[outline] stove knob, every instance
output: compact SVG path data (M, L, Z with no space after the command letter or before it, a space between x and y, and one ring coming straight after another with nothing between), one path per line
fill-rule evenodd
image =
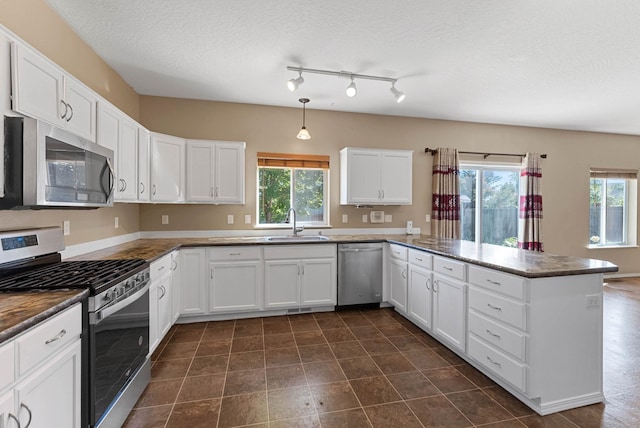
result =
M118 297L122 296L124 292L124 291L123 287L116 287L115 290L115 296Z
M113 300L114 298L114 294L112 290L110 290L106 292L103 298L105 302L109 302Z

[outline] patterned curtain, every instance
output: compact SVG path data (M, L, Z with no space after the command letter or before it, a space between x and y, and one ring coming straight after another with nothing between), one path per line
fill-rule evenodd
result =
M518 248L529 250L543 252L542 231L543 206L542 204L540 155L536 153L527 153L523 161L520 176L519 214L518 225Z
M456 149L444 148L438 148L434 156L433 165L432 188L432 211L431 232L432 236L459 239L460 237L460 206L459 163L458 152Z

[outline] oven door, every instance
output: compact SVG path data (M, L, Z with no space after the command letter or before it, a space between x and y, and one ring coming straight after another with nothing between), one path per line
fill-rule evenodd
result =
M103 309L97 310L89 315L89 391L91 407L90 416L91 426L97 425L139 370L146 362L149 351L149 282L145 286L123 300L114 303Z

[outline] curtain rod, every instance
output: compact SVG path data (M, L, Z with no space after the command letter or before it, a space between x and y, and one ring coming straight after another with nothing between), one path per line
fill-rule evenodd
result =
M527 155L526 154L508 153L500 153L482 152L464 151L460 151L459 154L464 154L483 155L484 159L490 156L515 156L523 158ZM431 155L435 155L437 149L425 148L425 153L430 153ZM544 159L547 159L547 154L541 154L540 157Z

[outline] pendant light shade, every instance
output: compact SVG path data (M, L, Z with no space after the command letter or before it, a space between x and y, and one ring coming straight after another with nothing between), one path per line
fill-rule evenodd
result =
M306 105L310 100L307 98L300 98L299 100L303 105L303 122L302 127L297 135L296 139L305 140L309 140L312 138L311 137L307 129L306 130L305 121L306 117L305 116L306 111L305 107Z

